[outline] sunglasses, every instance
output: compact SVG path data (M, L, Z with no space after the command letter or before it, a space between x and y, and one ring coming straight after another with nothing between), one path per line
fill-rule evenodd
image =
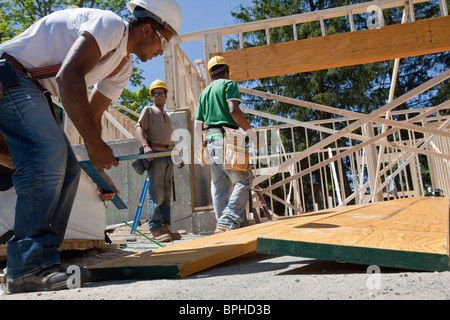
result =
M156 30L155 29L155 33L160 37L161 45L161 50L164 50L167 46L169 42L169 41Z
M156 97L160 96L165 97L166 95L166 93L152 93L152 96Z

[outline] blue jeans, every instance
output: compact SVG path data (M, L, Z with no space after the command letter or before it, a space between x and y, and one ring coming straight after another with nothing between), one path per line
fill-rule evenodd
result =
M223 168L223 139L207 140L207 147L211 162L210 166L211 182L211 192L215 214L217 221L217 227L234 228L239 228L241 224L244 220L245 208L249 198L251 170L245 172L241 171L229 170Z
M18 279L60 262L58 248L64 239L65 232L80 178L80 169L70 144L62 129L55 121L52 115L46 98L27 77L19 75L20 86L4 89L4 96L0 101L0 131L6 139L15 169L13 176L13 182L17 195L17 201L15 211L14 236L8 244L7 251L7 274L8 280Z
M149 229L151 232L155 232L161 229L163 224L171 225L170 212L170 201L172 192L173 174L173 165L171 157L161 157L159 158L154 158L151 162L150 169L148 170L149 180L147 206L148 204L149 225Z

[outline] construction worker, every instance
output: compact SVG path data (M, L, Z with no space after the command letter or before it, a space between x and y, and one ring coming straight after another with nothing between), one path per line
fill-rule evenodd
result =
M60 98L65 110L84 140L90 160L94 168L98 169L115 191L119 192L110 178L103 170L119 165L111 149L101 138L101 117L112 101L117 101L132 73L132 63L130 55L134 54L143 62L162 54L170 39L179 39L178 32L181 21L181 13L175 0L133 0L126 4L132 15L126 22L112 12L98 9L84 8L69 9L57 11L39 20L17 37L0 44L0 59L6 67L0 70L4 74L0 99L0 133L5 137L15 170L13 181L18 196L15 212L14 238L8 243L7 256L7 280L10 293L29 291L66 289L69 275L60 264L58 249L63 240L79 181L80 169L77 160L63 131L56 123L49 106L48 98L50 94ZM115 195L102 194L102 199L110 199ZM89 98L87 90L89 86L95 86ZM14 73L17 77L17 82L8 80Z
M224 154L223 149L224 127L241 128L246 131L254 145L258 147L258 138L239 107L241 102L239 90L235 82L230 79L230 67L225 59L220 56L215 56L208 61L208 71L213 81L202 92L199 98L198 106L195 117L195 131L198 139L202 134L202 129L205 125L207 130L206 137L207 148L210 160L211 190L215 214L217 221L215 233L221 233L233 229L239 228L244 219L245 207L247 203L250 184L251 171L238 171L225 169L223 163ZM233 189L230 196L229 189Z
M154 240L161 242L167 242L180 239L180 235L176 232L172 233L168 227L171 223L170 214L170 203L173 179L173 165L171 156L164 157L150 158L151 162L147 171L149 180L148 191L148 201L149 229ZM143 153L159 152L173 150L174 144L171 139L172 133L172 127L171 120L164 110L165 103L167 98L168 89L165 83L157 78L151 85L149 91L154 105L146 106L141 113L136 128L136 135L143 148ZM178 168L182 168L185 164L181 159L177 159Z

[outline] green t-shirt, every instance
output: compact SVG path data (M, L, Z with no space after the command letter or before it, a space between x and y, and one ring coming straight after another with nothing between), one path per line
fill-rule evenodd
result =
M196 120L204 122L207 125L225 125L238 126L236 122L233 119L229 111L228 100L240 100L240 93L238 87L233 80L219 79L214 81L203 90L199 98L199 101L195 117Z

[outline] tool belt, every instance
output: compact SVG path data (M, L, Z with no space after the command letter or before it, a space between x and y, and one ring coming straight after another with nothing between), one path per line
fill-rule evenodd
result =
M198 146L194 156L199 161L201 166L211 163L207 149L206 136L207 129L218 129L224 136L224 141L223 145L224 151L224 155L223 164L225 169L239 171L247 171L249 166L249 152L245 142L245 135L238 127L230 125L209 125L206 129L202 131L202 143Z
M147 159L136 159L138 160L134 160L131 164L135 171L140 175L142 175L151 168L152 161L148 161ZM151 142L147 140L148 145L149 144L151 148L158 147L164 148L168 150L172 150L174 147L174 145L167 145L156 143L151 143ZM139 154L144 154L144 149L141 145L139 148Z
M223 161L225 169L239 171L247 171L249 166L249 151L246 145L245 140L246 135L240 130L233 129L224 127L224 161Z
M158 143L151 143L149 144L152 149L155 148L163 148L167 150L171 150L175 147L174 146L173 144L169 145L166 145Z

